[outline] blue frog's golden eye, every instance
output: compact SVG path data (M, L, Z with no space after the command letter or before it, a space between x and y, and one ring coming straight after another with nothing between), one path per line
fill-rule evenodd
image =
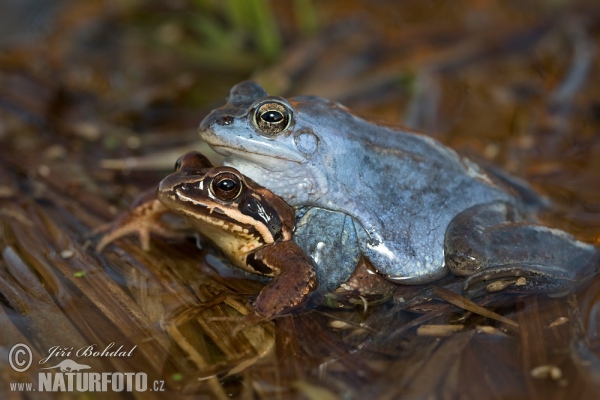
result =
M210 186L210 190L217 199L224 201L232 201L236 199L242 194L243 182L236 174L229 172L223 172L216 175L212 180Z
M286 130L291 125L292 119L292 112L284 103L272 100L271 101L267 101L259 105L256 109L254 115L254 123L260 132L268 136L274 136Z

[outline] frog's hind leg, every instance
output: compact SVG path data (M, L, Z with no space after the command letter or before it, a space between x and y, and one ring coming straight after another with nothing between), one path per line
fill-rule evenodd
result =
M445 251L447 265L455 275L468 276L463 288L469 295L474 296L484 291L490 292L502 290L509 293L536 293L561 294L572 290L588 276L598 272L600 260L599 252L591 245L579 241L566 232L526 222L512 206L504 202L495 202L472 207L457 215L448 226L445 238Z

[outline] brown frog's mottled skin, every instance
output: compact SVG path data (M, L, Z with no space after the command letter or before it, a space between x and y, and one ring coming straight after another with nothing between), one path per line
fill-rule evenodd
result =
M275 278L261 292L255 302L255 311L260 318L269 319L297 308L306 302L318 284L315 272L310 260L298 246L291 241L294 224L294 211L282 200L242 175L236 169L225 167L213 168L206 158L199 153L191 152L182 157L178 163L178 169L160 183L157 194L158 199L168 210L185 215L193 228L221 249L234 265L250 273Z

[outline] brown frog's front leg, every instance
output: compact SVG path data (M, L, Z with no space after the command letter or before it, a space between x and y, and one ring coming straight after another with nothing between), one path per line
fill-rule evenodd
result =
M311 294L318 286L317 276L311 261L300 247L291 241L283 241L263 248L254 253L249 259L249 263L260 268L279 272L269 284L262 289L255 302L255 314L246 316L242 325L238 330L256 323L272 319L285 314L304 305L309 299Z
M124 213L112 222L105 224L94 230L94 234L98 234L102 233L103 235L96 247L96 252L102 252L105 247L116 240L131 234L138 234L142 248L147 252L150 248L150 233L167 238L186 238L185 234L172 228L165 226L161 219L165 213L173 213L159 201L156 196L156 189L151 189L144 192L138 196L128 211Z

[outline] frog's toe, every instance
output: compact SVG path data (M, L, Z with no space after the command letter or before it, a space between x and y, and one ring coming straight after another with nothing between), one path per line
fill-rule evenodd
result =
M559 295L564 294L574 289L580 281L575 270L568 269L532 263L522 263L520 264L504 265L495 267L491 267L470 276L466 279L463 286L463 290L471 297L486 293L503 291L506 293L529 294L550 294Z
M104 226L100 227L101 229L99 233L103 233L103 235L99 241L96 246L96 252L100 253L110 244L116 240L134 233L139 232L140 234L140 239L142 243L142 248L147 249L143 246L149 246L149 240L146 244L143 238L144 235L141 233L137 227L126 226L124 227L115 227L110 225L112 224L107 224L107 227Z
M138 235L141 248L145 251L149 251L151 234L167 239L180 240L185 239L188 235L184 232L175 231L168 227L163 226L160 222L154 221L138 221L134 224L123 226L118 226L110 230L102 236L96 247L96 251L99 253L103 251L106 246L119 239L127 236L136 234Z
M100 254L107 245L123 237L135 234L138 235L143 250L148 251L150 248L150 234L154 234L169 239L181 239L186 237L185 233L174 228L167 226L161 221L161 217L169 212L157 199L147 199L147 200L121 215L115 221L101 226L94 230L93 234L103 234L96 247L96 251Z

